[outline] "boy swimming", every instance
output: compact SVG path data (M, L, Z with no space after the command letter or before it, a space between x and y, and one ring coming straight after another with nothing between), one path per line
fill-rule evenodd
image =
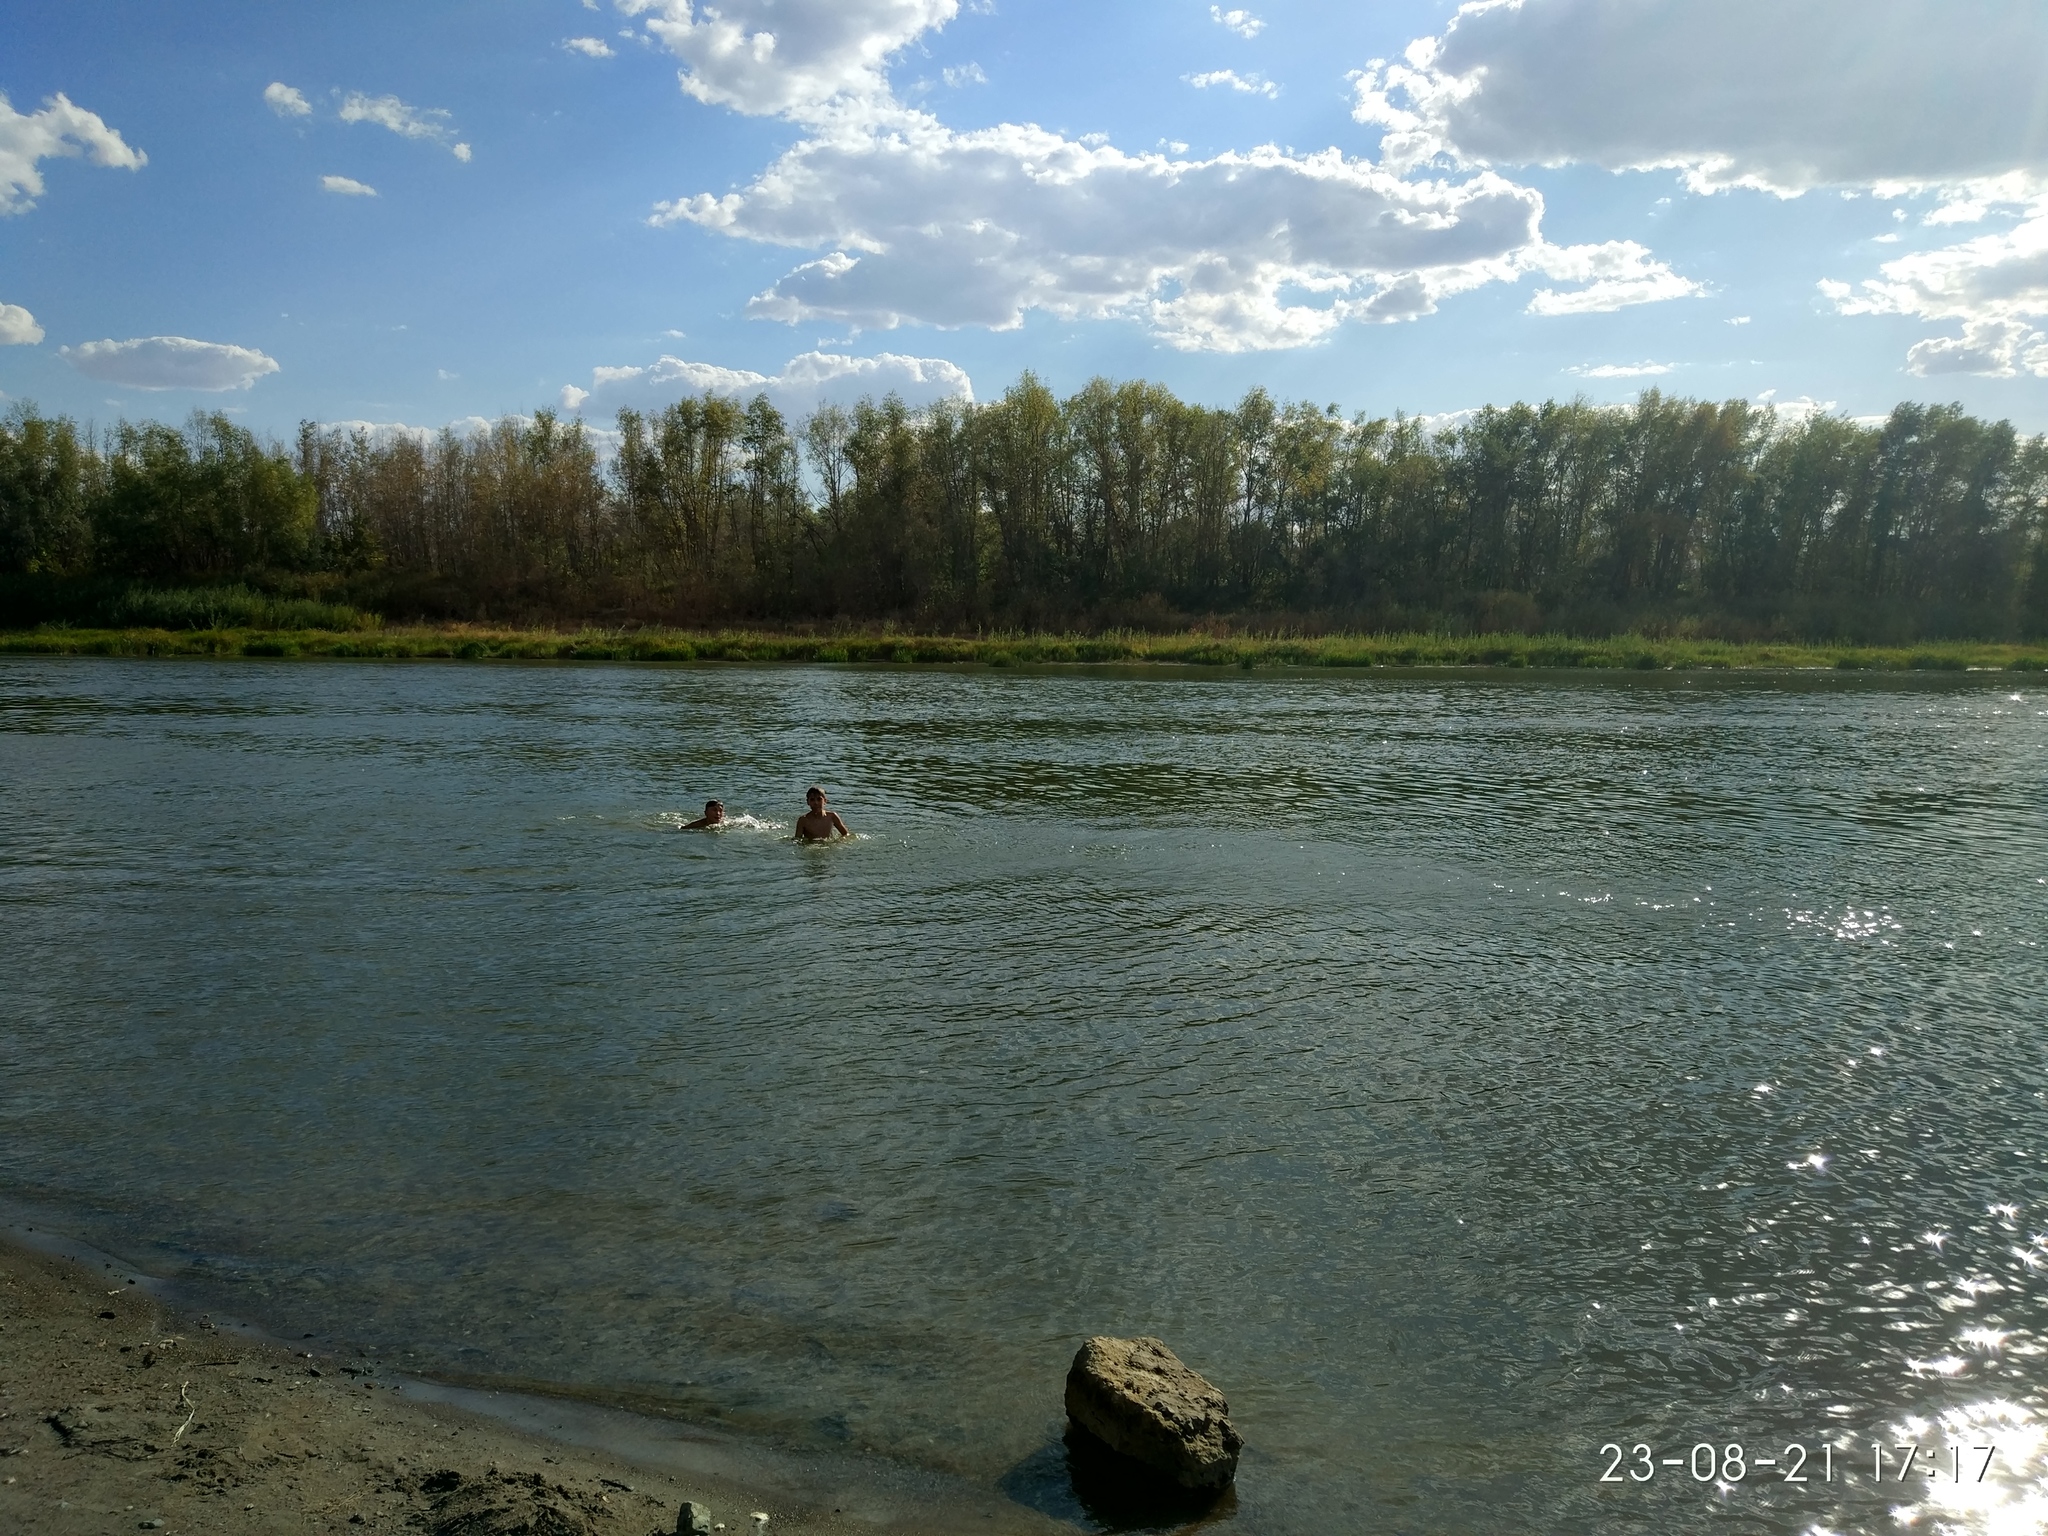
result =
M820 787L814 785L805 793L809 810L796 821L795 834L799 841L827 840L836 837L853 837L852 832L839 815L826 807L826 796Z
M706 802L703 816L685 824L680 830L703 830L722 824L724 820L724 808L721 801L714 799Z

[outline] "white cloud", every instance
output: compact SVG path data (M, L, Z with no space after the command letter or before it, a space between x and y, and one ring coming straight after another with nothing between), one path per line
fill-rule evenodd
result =
M146 155L130 146L96 114L78 107L61 93L46 100L41 110L31 114L16 113L5 94L0 92L0 216L27 212L46 189L36 164L43 159L82 156L97 166L135 170L148 163Z
M751 315L780 320L821 319L880 329L908 323L1014 328L1031 309L1071 318L1134 317L1174 347L1225 351L1312 343L1348 319L1387 323L1431 313L1443 297L1534 271L1580 287L1539 291L1530 308L1541 315L1601 311L1700 291L1629 241L1560 249L1540 238L1541 195L1488 172L1417 180L1333 149L1303 156L1271 146L1199 160L1122 152L1097 135L1076 139L1019 123L962 133L895 100L884 71L899 49L957 13L956 0L737 0L716 12L681 0L618 0L686 64L681 85L698 99L803 122L811 131L740 192L684 197L657 205L652 223L690 222L728 235L816 252L749 305ZM1270 92L1263 80L1220 71L1199 81Z
M888 124L839 124L795 145L743 191L658 204L653 223L690 222L734 236L821 251L750 302L750 314L789 321L817 318L882 329L906 323L1013 328L1034 308L1069 318L1136 317L1176 348L1234 351L1311 343L1345 320L1394 321L1431 313L1443 297L1534 270L1588 289L1538 294L1537 313L1606 309L1698 291L1633 243L1557 248L1540 239L1541 195L1487 172L1458 181L1405 179L1334 149L1302 157L1269 146L1198 161L1127 152L1014 123L960 134L923 114L897 110Z
M534 424L535 417L520 413L509 413L500 419L471 415L454 419L439 427L356 419L318 423L322 430L362 436L381 449L399 441L411 441L424 447L432 444L446 432L462 439L491 434L503 424L509 424L514 430L525 431ZM585 424L582 431L601 462L613 458L620 443L620 434L615 430Z
M45 332L25 307L0 302L0 346L39 344L44 338Z
M1539 289L1528 306L1528 313L1547 316L1610 312L1632 305L1705 295L1704 288L1655 259L1648 249L1630 240L1565 248L1545 247L1530 252L1527 265L1552 277L1586 285L1572 290Z
M752 115L781 115L807 122L892 103L885 72L892 57L924 32L944 25L958 12L958 0L728 0L694 9L690 0L618 0L619 8L629 16L646 16L645 29L687 65L679 77L684 90L696 99Z
M559 395L562 410L581 413L593 401L592 409L612 412L623 406L654 410L683 397L711 393L748 397L765 392L781 410L802 413L827 400L845 402L864 395L879 397L894 392L915 406L946 397L974 398L967 373L948 360L884 353L868 358L812 351L795 357L775 376L664 356L651 366L594 368L590 388L567 385Z
M1748 315L1742 315L1728 318L1724 323L1733 326L1740 326L1752 324L1752 317Z
M2009 232L1982 236L1948 247L1899 257L1882 265L1880 278L1863 281L1858 292L1839 282L1823 283L1823 289L1846 314L1909 314L1929 318L1974 319L2048 315L2048 199L2042 200L2030 218Z
M2048 344L2034 324L2048 318L2048 197L2043 197L2016 228L1930 251L1911 253L1882 264L1879 277L1855 285L1830 279L1820 289L1844 315L1894 315L1962 322L1963 337L1928 337L1908 350L1907 365L1916 375L1970 373L2009 378L2021 371L2048 376Z
M956 88L971 84L987 84L988 77L980 65L974 61L961 66L944 68L941 73L947 87Z
M457 159L466 162L471 158L470 145L453 141L452 114L445 109L416 108L391 95L372 98L360 92L351 92L344 100L339 111L340 119L346 123L367 123L382 127L405 138L427 141L448 146Z
M1778 400L1776 389L1768 389L1759 394L1754 402L1759 406L1774 410L1782 426L1796 426L1816 416L1829 414L1835 411L1838 402L1821 400L1804 395ZM1856 418L1865 425L1883 418Z
M329 193L346 196L363 197L374 197L378 195L374 187L349 177L338 175L323 175L321 179L322 189Z
M121 341L101 340L59 350L78 371L93 379L123 387L145 390L190 390L210 392L249 388L258 378L279 371L277 362L260 351L239 346L204 342L182 337L162 336Z
M1214 21L1248 40L1255 37L1264 27L1264 21L1247 10L1241 9L1224 10L1219 6L1211 5L1210 13Z
M2048 377L2048 337L2024 321L1991 319L1967 322L1962 338L1930 338L1915 344L1907 352L1907 370L1920 377L1950 374L1970 374L2012 378L2023 369L2034 376Z
M1278 96L1280 88L1257 73L1241 77L1233 70L1224 69L1189 75L1185 79L1194 87L1204 89L1216 86L1227 86L1235 92L1264 95L1270 99Z
M300 91L281 82L272 82L263 90L262 99L278 116L288 118L309 116L312 110L311 105Z
M2040 108L2041 60L2048 55L2048 6L1999 0L1639 0L1469 0L1441 36L1418 39L1399 62L1375 61L1355 77L1355 117L1385 129L1384 154L1394 165L1416 165L1439 153L1477 165L1594 164L1612 170L1681 169L1697 191L1744 185L1790 196L1819 186L1949 186L2021 171L2048 180L2048 116Z
M349 419L318 423L321 430L363 436L380 449L400 441L411 441L427 447L446 432L462 438L491 433L503 420L521 432L533 426L534 417L520 413L510 413L501 418L490 418L474 414L454 419L438 427L414 425L400 422L379 422L366 419ZM616 439L617 434L585 428L588 436L604 439ZM607 454L611 449L600 441L600 454Z
M1568 370L1572 374L1595 379L1610 379L1660 376L1672 373L1677 365L1665 363L1645 362L1633 364L1576 365Z
M1943 188L1940 204L1924 216L1921 222L1926 226L1978 223L1996 211L2022 211L2041 195L2042 183L2039 177L2027 171L2014 171L2001 176L1987 177ZM1904 208L1894 208L1891 215L1895 221L1905 222L1909 216Z
M322 430L365 436L374 446L385 447L399 440L410 440L424 445L439 436L442 429L395 422L377 422L365 419L346 419L319 423ZM462 424L451 423L450 428L467 427L468 423L482 418L468 418Z
M1419 413L1413 418L1425 434L1433 437L1446 432L1454 431L1482 414L1482 408L1475 407L1432 413Z
M561 46L594 59L614 57L614 51L603 39L587 36L565 39Z

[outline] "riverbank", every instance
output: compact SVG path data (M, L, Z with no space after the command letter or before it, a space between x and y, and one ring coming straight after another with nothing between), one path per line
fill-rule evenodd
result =
M744 631L598 630L563 631L454 625L348 630L294 629L75 629L56 626L0 633L0 655L186 656L660 662L695 661L1019 666L1154 664L1239 667L1372 668L1494 667L1593 670L2048 671L2048 645L1950 641L1891 647L1825 643L1747 642L1621 636L1599 639L1511 634L1460 636L1405 634L1303 637L1119 634L1101 636L1007 635L964 637L903 634L813 635Z
M0 1530L47 1536L143 1529L227 1536L272 1536L278 1532L426 1531L431 1536L667 1536L685 1500L707 1507L718 1529L739 1536L788 1530L832 1536L976 1530L1018 1534L1058 1529L1030 1512L942 1489L924 1499L846 1464L784 1457L689 1428L571 1402L456 1389L388 1374L371 1359L303 1351L166 1306L133 1273L18 1246L0 1235Z

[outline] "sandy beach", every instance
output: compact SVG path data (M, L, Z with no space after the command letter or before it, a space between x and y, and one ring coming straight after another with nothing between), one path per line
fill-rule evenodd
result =
M166 1305L120 1265L34 1250L0 1234L0 1530L50 1536L141 1530L218 1533L425 1531L435 1536L627 1536L673 1532L685 1500L708 1508L715 1527L731 1533L1042 1532L1065 1528L965 1486L923 1486L902 1470L794 1457L686 1426L574 1403L451 1388L300 1350Z

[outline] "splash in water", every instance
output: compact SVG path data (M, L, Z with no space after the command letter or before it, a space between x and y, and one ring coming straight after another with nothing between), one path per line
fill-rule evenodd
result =
M726 815L720 822L697 830L711 833L732 832L781 832L787 830L787 824L742 813ZM681 830L696 818L685 812L661 812L653 818L654 825L665 830Z

